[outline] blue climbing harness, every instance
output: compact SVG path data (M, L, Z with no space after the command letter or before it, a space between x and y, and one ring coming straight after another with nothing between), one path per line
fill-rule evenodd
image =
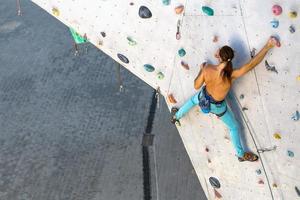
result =
M219 105L223 103L224 101L225 100L220 101L216 101L206 90L206 86L202 86L204 87L202 89L198 96L199 101L199 105L203 113L210 113L211 111L211 104L214 104ZM226 108L224 112L218 114L214 113L215 114L219 117L223 116L226 113L227 109L227 105Z

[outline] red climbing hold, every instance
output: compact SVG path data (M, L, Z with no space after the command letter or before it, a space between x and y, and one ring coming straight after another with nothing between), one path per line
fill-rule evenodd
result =
M273 14L277 16L281 14L282 12L282 7L278 5L274 5L272 8L272 10Z
M207 146L205 149L206 152L209 152L209 148Z

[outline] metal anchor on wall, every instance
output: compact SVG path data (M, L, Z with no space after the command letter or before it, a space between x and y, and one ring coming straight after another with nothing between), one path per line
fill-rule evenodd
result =
M20 0L16 0L17 11L17 15L20 16L22 15L21 10Z
M270 151L274 151L278 148L277 147L275 144L274 146L269 148L265 148L257 149L258 154L259 153L262 153Z

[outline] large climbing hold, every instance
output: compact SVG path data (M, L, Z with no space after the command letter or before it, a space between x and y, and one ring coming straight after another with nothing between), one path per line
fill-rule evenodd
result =
M273 14L277 16L281 14L282 12L282 7L278 5L274 5L272 8L272 10Z
M152 16L152 14L150 10L145 6L141 6L139 9L139 16L142 18L146 19L147 18L151 18Z
M205 14L209 16L213 16L214 14L214 10L211 8L207 6L203 6L202 9L202 10Z

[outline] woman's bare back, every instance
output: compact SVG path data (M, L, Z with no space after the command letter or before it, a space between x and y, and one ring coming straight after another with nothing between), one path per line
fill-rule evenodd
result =
M219 73L218 69L217 71L217 66L213 65L207 64L204 69L204 83L205 81L207 91L216 101L220 101L224 100L228 93L230 89L231 85L231 80L226 79L224 80Z

